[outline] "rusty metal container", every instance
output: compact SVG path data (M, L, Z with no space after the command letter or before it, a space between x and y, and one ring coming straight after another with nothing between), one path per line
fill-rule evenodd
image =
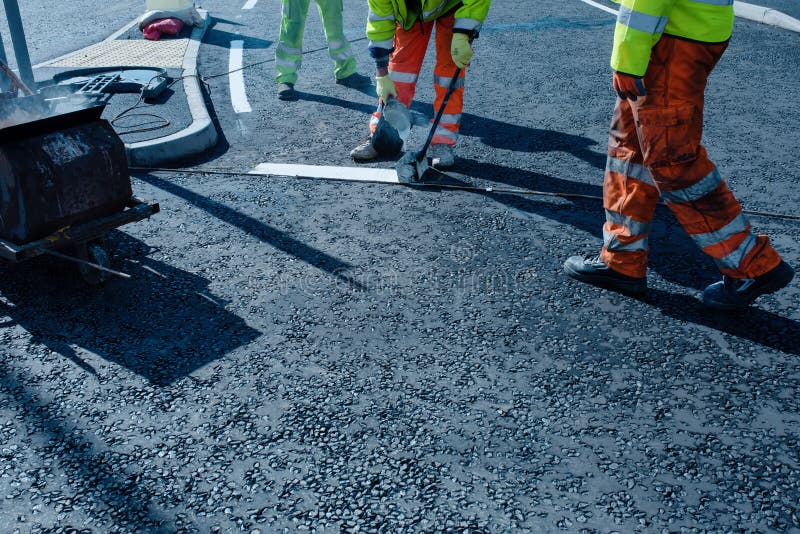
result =
M0 238L16 244L24 244L44 237L62 228L112 214L124 210L132 198L132 192L124 145L109 123L101 118L104 106L95 106L91 108L15 125L0 130Z

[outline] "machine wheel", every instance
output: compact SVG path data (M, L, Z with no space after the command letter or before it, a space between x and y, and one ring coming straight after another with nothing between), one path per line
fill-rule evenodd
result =
M97 242L91 242L81 247L78 257L107 268L111 267L110 257L106 250ZM111 277L110 273L96 269L90 266L84 265L79 265L79 271L85 282L91 285L97 285L106 281Z

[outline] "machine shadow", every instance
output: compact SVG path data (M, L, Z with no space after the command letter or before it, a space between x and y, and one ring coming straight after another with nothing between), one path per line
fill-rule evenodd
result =
M708 309L696 298L686 295L667 292L651 288L641 301L660 310L663 314L678 320L693 323L785 353L800 357L800 322L760 309L754 306L736 312L715 312Z
M207 293L208 280L147 257L150 250L145 244L115 230L110 237L117 268L132 275L130 280L113 280L100 287L87 287L69 264L51 258L38 258L22 264L0 268L0 293L12 304L2 311L11 319L4 324L14 323L29 331L35 343L41 344L71 360L89 373L96 372L72 347L83 349L130 370L156 386L166 386L189 375L196 370L248 344L260 336L260 332L248 326L243 319L225 309L225 303Z
M151 174L133 174L136 178L164 191L179 197L196 207L262 241L285 253L295 257L314 267L330 274L357 290L365 290L365 287L354 279L344 273L352 269L351 265L297 240L287 234L256 219L218 202Z
M107 457L95 449L90 441L78 431L68 428L65 415L58 413L57 407L42 402L37 394L24 385L28 381L23 373L12 368L0 359L0 393L16 404L23 421L31 434L43 433L47 436L32 448L37 452L46 449L48 454L56 457L58 466L68 475L66 479L76 490L84 494L84 498L100 508L108 507L115 510L115 525L128 532L174 532L172 520L158 509L153 495L146 487L137 481L136 475L120 471L119 467L109 462ZM103 491L85 491L102 485Z

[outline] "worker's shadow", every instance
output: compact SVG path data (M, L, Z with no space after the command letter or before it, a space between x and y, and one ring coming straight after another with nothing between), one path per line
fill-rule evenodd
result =
M666 208L660 208L656 211L651 239L650 267L672 283L698 289L719 278L719 274L712 261L702 254ZM518 189L526 189L552 193L562 193L603 197L602 185L559 178L527 170L467 159L458 159L456 167L450 175L463 172L465 176L462 180L457 177L443 177L432 172L426 175L426 180L436 183L459 185L472 185L475 179L482 180ZM529 212L572 227L595 237L595 241L586 250L564 251L553 251L565 256L599 251L602 241L602 227L605 217L601 201L589 199L570 199L563 202L555 202L536 196L491 192L480 193L493 200L522 211Z
M66 357L90 374L97 374L92 365L81 357L82 350L93 353L112 363L125 367L156 385L167 385L187 376L199 368L253 341L261 334L247 325L243 319L225 309L225 303L207 292L208 280L147 257L150 250L145 244L117 230L110 235L115 267L134 276L129 280L114 279L99 287L88 287L77 274L74 265L52 258L36 258L25 263L0 267L0 293L10 304L0 308L9 318L0 327L20 326L29 332L35 342Z

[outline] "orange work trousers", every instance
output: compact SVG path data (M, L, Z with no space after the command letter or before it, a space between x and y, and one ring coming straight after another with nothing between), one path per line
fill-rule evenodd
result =
M454 10L433 21L417 24L410 30L406 31L398 24L394 39L394 50L389 63L389 74L398 92L398 99L409 108L416 90L416 85L427 50L430 37L435 27L436 39L436 63L434 71L434 82L435 94L434 109L438 110L443 102L445 95L457 68L451 57L451 42L455 20ZM449 100L439 125L432 140L432 144L456 145L460 126L464 95L464 73L463 69L456 83L456 87ZM374 134L381 113L374 112L369 128Z
M722 273L733 278L752 278L764 274L778 265L781 259L765 235L755 235L740 206L701 144L705 90L708 77L727 48L727 44L706 44L663 36L653 49L650 63L644 79L647 97L636 102L618 99L610 128L608 159L604 182L604 204L606 219L601 259L613 270L629 276L644 277L646 273L649 234L652 220L659 197L663 198L684 229L701 249L712 258Z

